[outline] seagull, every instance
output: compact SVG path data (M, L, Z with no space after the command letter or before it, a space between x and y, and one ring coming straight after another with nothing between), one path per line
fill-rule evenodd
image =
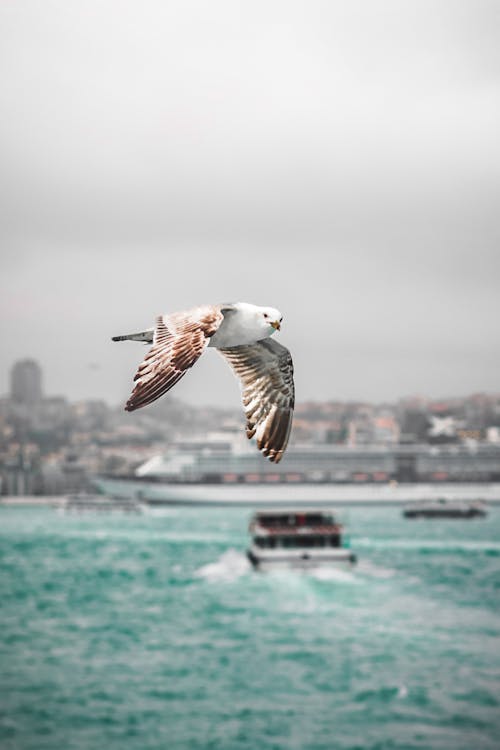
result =
M282 315L276 308L259 306L242 302L226 304L204 305L189 310L157 316L155 327L131 334L112 337L113 341L133 340L152 344L134 378L135 385L124 409L130 412L152 403L172 388L196 362L207 347L214 347L226 360L240 382L244 412L246 417L246 432L248 439L255 436L257 447L271 462L279 463L286 448L291 430L294 402L293 362L288 349L269 337L281 329Z

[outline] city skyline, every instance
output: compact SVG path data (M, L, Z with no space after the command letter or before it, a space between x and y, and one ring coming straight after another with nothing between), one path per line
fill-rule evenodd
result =
M124 404L110 401L97 394L83 398L72 399L68 393L60 392L54 392L45 386L46 380L43 369L38 361L29 356L12 363L8 371L8 386L5 392L0 392L0 399L22 400L26 405L30 403L36 404L45 399L58 398L66 399L70 403L100 401L104 402L109 408L118 408ZM470 399L476 397L493 398L500 398L500 390L492 391L481 390L468 393L452 394L441 393L436 396L422 392L402 395L391 399L376 401L364 398L352 399L342 399L333 397L320 400L309 399L298 402L297 406L302 405L306 407L310 404L364 404L374 406L393 405L412 401L433 404L437 404ZM236 413L241 411L241 404L225 404L194 402L179 398L174 394L174 401L178 404L186 403L190 407L218 407L232 409ZM31 373L26 379L25 366L32 372L38 370L33 382ZM162 397L161 401L172 400L172 394ZM34 384L34 394L28 391ZM15 378L20 374L20 381ZM148 408L154 408L154 404Z
M198 408L170 396L132 415L115 405L111 406L100 400L69 402L64 396L44 392L42 370L34 359L15 362L10 371L10 395L0 399L0 493L15 495L75 492L87 489L92 476L103 474L132 475L137 467L168 450L210 451L210 446L234 446L238 455L245 452L252 465L233 471L222 461L223 472L244 481L247 474L254 478L266 471L272 475L277 469L264 461L246 439L242 409ZM322 454L328 465L328 476L338 481L388 482L390 478L412 482L417 478L435 481L498 478L500 441L500 396L473 393L466 398L435 401L411 399L394 403L340 402L297 403L289 450L282 469L286 478L291 468L296 481L299 474L313 478ZM346 451L354 451L355 461L346 473ZM333 450L339 450L336 469L332 468ZM305 463L299 471L301 450L305 450ZM424 463L416 470L417 454ZM218 462L221 453L215 448ZM384 457L391 455L388 465ZM477 464L478 450L482 457Z
M97 397L116 404L126 401L144 348L112 345L111 336L152 325L156 315L205 303L242 300L280 308L285 318L278 340L290 349L295 365L298 400L363 399L381 402L421 392L433 397L498 390L500 294L499 217L496 198L500 181L500 51L497 43L498 5L488 0L407 4L386 0L371 3L279 2L242 6L222 0L215 14L205 4L151 2L148 13L126 0L117 14L109 3L55 3L42 6L30 0L0 7L0 93L2 97L0 203L1 221L0 327L4 363L33 356L44 369L48 390L75 399ZM176 388L176 397L191 403L239 406L239 386L216 355L211 351ZM0 373L0 393L7 390L7 371Z

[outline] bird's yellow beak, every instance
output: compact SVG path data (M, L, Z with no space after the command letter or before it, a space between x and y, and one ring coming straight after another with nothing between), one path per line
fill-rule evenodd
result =
M275 322L271 322L271 326L276 330L280 330L280 322L278 321L273 321Z

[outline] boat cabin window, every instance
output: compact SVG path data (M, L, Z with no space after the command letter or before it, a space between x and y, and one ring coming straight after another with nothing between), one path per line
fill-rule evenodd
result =
M310 548L333 547L340 547L340 535L336 534L328 535L299 535L295 534L290 536L282 535L278 536L256 537L254 541L256 545L261 548Z
M331 525L335 523L333 516L329 513L315 512L307 512L305 513L287 513L267 514L257 515L255 518L259 525L265 528L278 528L312 526L320 526Z
M254 540L257 547L263 548L274 548L279 545L278 540L273 537L258 537Z

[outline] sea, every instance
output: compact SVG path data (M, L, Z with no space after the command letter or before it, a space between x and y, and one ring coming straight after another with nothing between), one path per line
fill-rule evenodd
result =
M250 567L245 554L251 508L165 508L138 515L64 514L51 507L0 507L0 747L4 750L390 750L500 749L500 507L491 507L485 520L405 520L399 507L339 508L349 543L359 562L351 569L319 568L306 573L293 571L258 573Z

